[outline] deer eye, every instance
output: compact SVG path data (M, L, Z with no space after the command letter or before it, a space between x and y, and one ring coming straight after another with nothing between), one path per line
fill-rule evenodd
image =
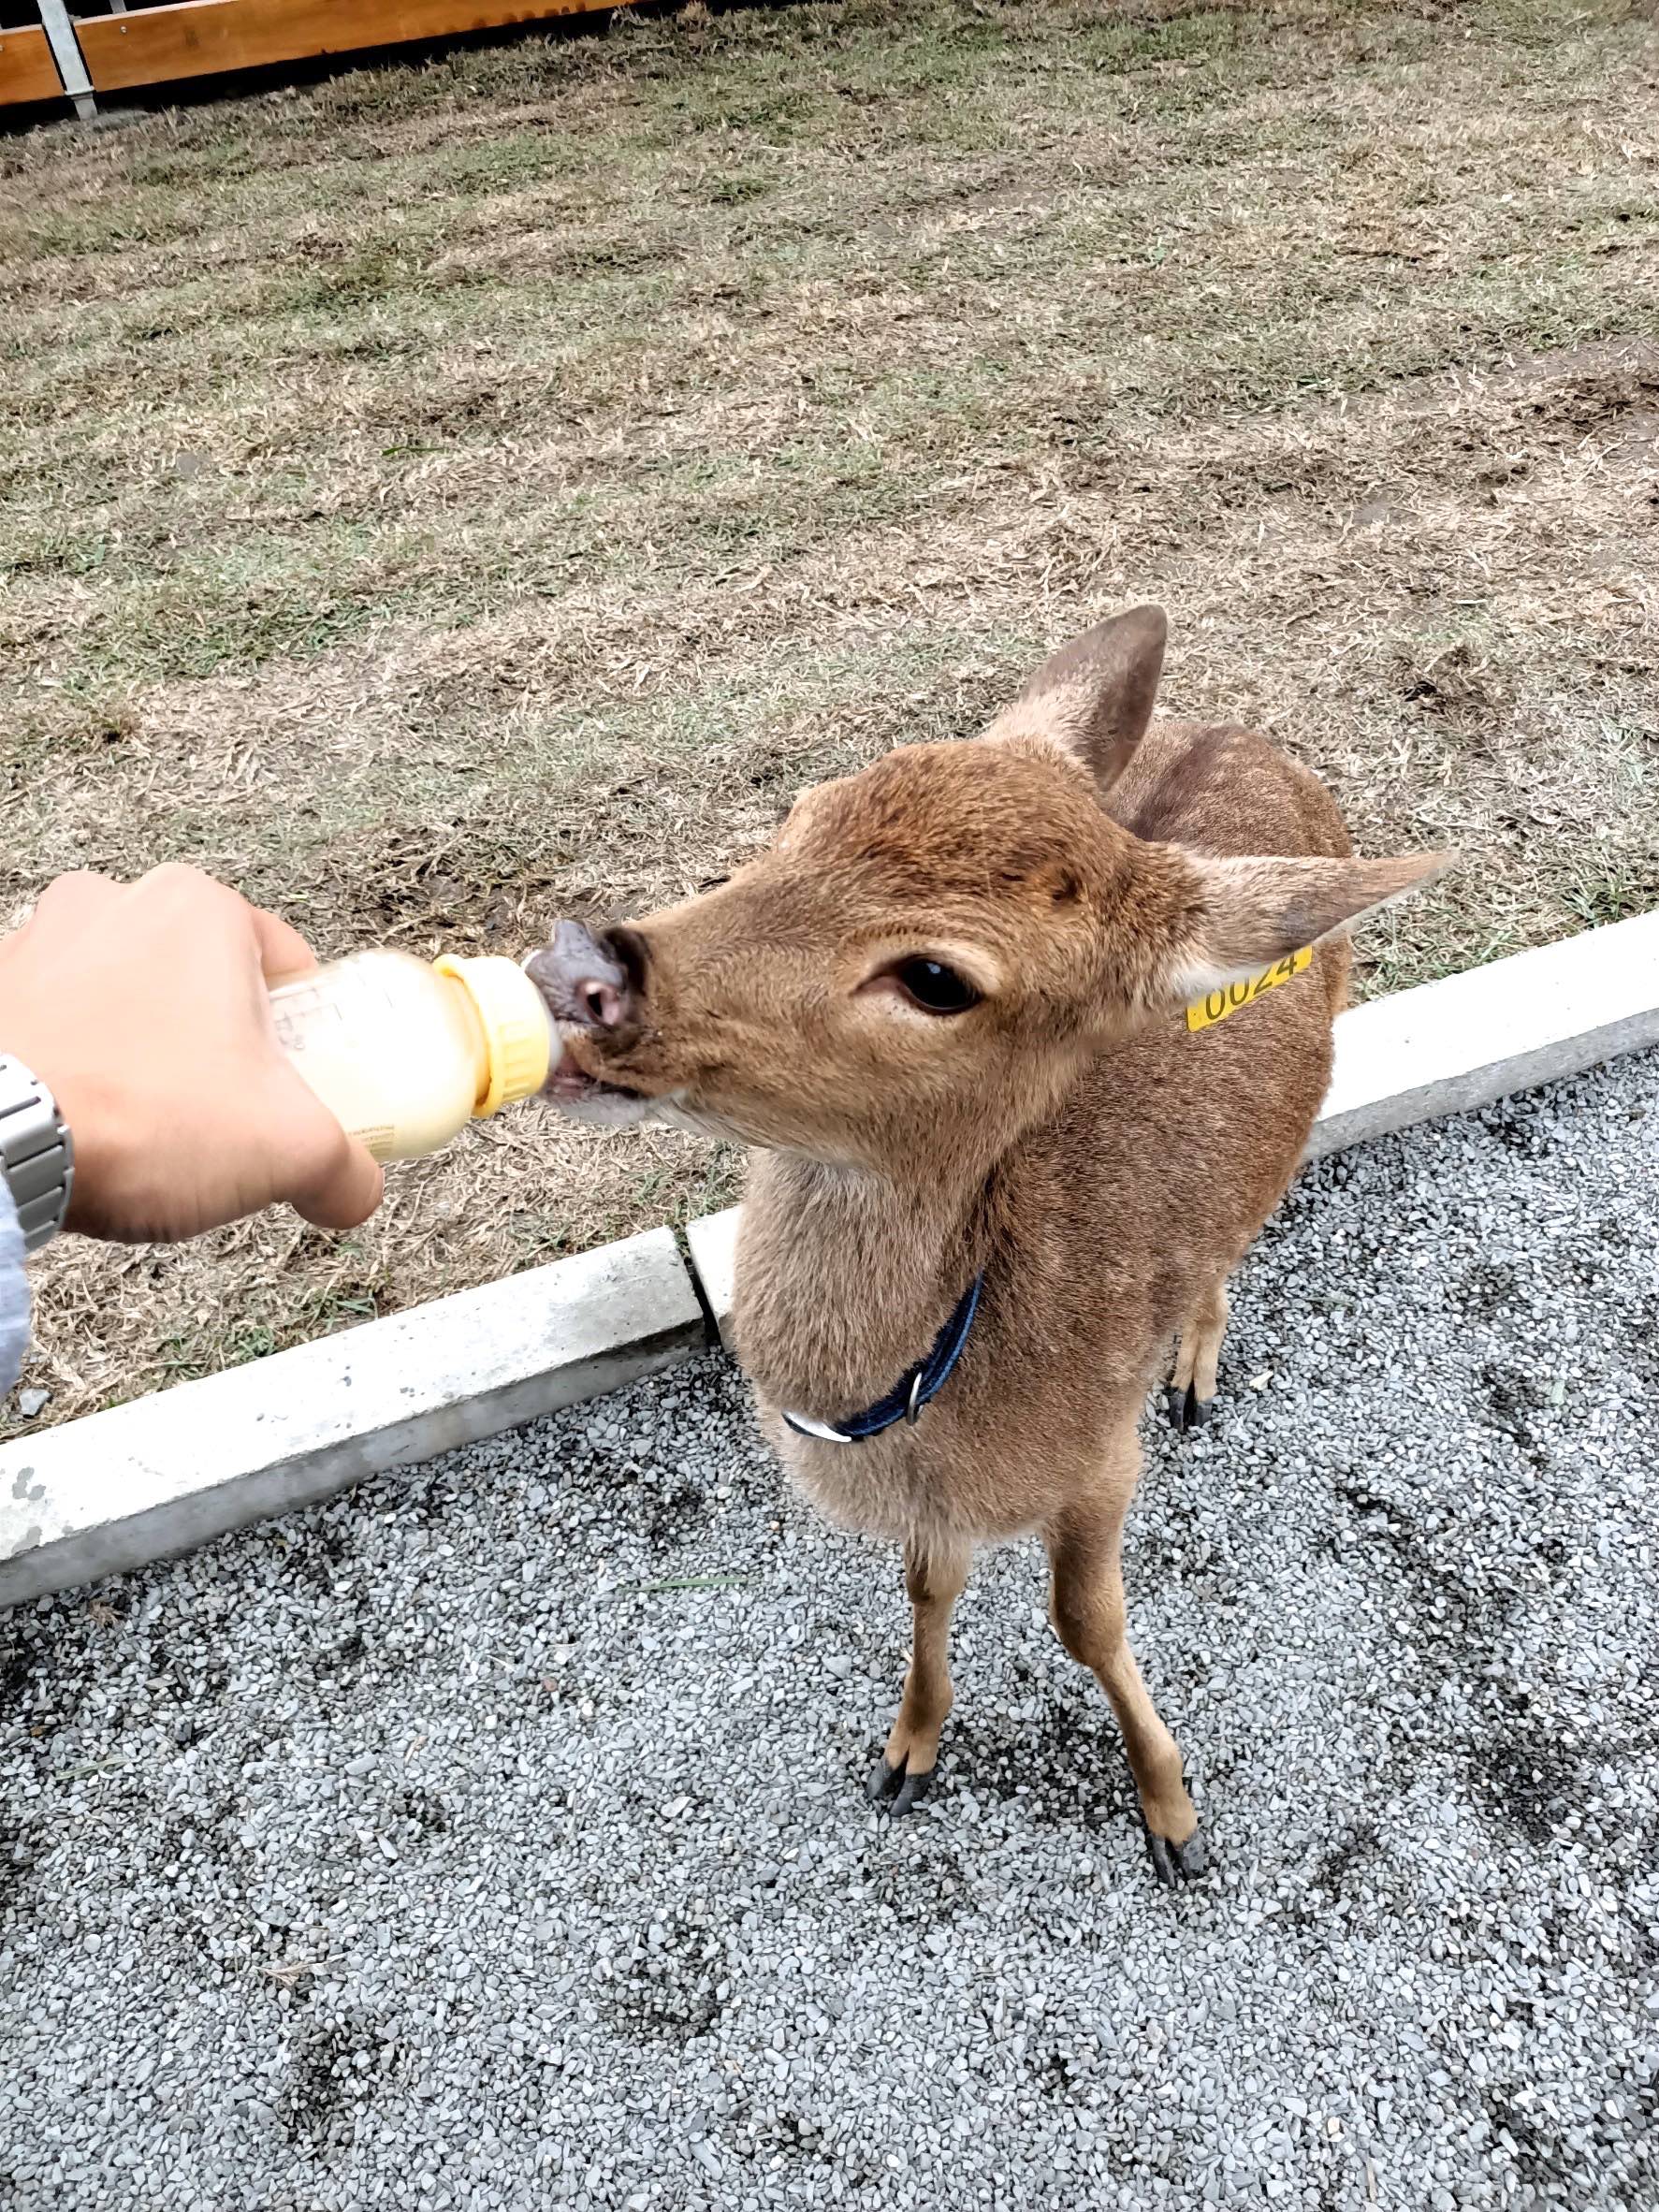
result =
M953 969L935 960L917 958L904 961L892 971L895 981L916 1006L931 1014L947 1015L966 1011L979 1002L982 994Z

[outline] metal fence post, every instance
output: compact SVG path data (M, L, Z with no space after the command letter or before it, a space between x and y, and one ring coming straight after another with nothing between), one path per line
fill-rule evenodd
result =
M87 122L96 115L95 98L65 0L38 0L39 14L65 95L73 101L78 118Z

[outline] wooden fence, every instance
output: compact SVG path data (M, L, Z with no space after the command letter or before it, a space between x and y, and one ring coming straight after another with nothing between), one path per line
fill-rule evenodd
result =
M95 11L71 13L63 0L38 0L39 23L0 29L0 108L71 101L83 117L94 112L98 95L326 55L342 54L586 12L618 4L618 0L517 0L517 5L492 4L492 0L176 0L155 7L111 0Z

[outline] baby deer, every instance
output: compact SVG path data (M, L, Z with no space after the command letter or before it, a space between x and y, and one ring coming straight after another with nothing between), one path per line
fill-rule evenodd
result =
M652 1114L754 1147L738 1242L735 1338L768 1433L795 1481L832 1521L901 1543L915 1626L911 1660L871 1794L900 1814L926 1790L953 1700L948 1625L977 1546L1039 1533L1050 1554L1053 1622L1069 1652L1096 1674L1120 1723L1157 1874L1173 1883L1204 1863L1180 1752L1147 1695L1127 1637L1120 1538L1138 1473L1137 1420L1178 1335L1169 1398L1178 1427L1208 1418L1228 1309L1227 1281L1295 1173L1326 1086L1348 967L1345 925L1429 880L1442 856L1356 861L1333 798L1314 776L1246 729L1149 722L1164 656L1165 616L1140 606L1055 652L980 739L909 746L799 799L772 848L718 889L599 939L570 923L528 964L560 1026L564 1050L546 1094L577 1117L613 1125Z

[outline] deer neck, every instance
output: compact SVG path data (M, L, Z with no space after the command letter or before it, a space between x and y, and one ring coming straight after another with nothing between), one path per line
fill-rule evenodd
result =
M907 1369L921 1360L985 1258L985 1177L895 1180L874 1171L831 1167L793 1156L767 1153L751 1159L739 1235L735 1323L742 1361L764 1398L825 1418L854 1411L882 1396Z

